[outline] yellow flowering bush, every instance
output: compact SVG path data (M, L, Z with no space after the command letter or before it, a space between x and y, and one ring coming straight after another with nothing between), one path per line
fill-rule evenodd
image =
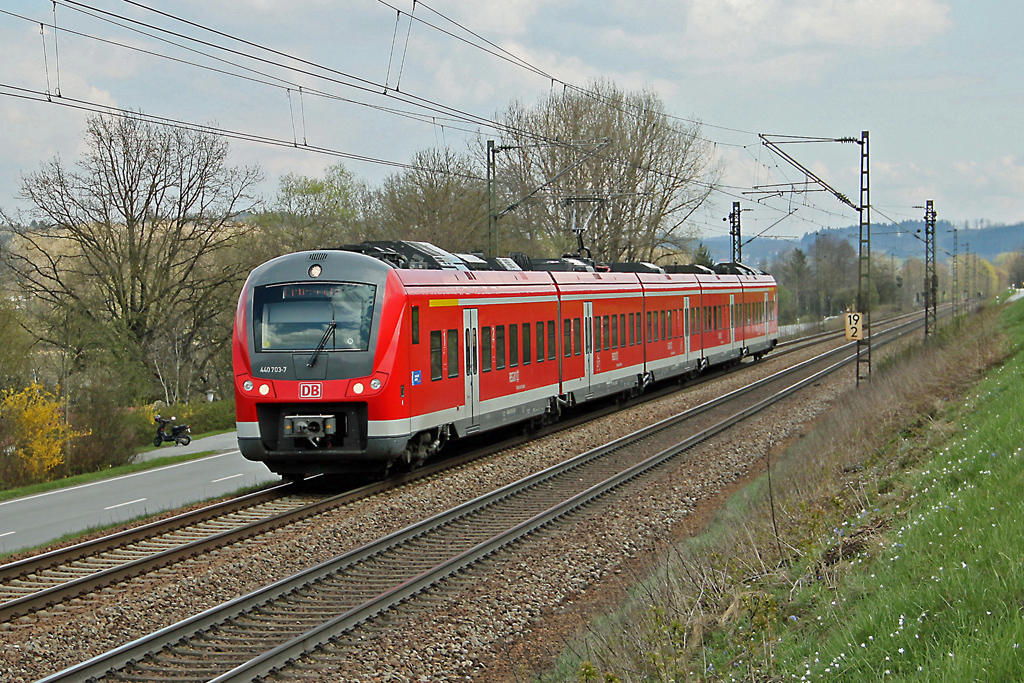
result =
M45 481L54 478L56 468L64 463L65 450L70 439L89 433L76 431L67 422L64 415L64 401L38 384L33 383L20 391L6 390L0 396L0 457L5 461L5 483L7 486Z

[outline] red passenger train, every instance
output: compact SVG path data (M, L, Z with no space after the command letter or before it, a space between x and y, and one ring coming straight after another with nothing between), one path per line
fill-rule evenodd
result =
M698 373L710 365L736 362L748 355L760 358L777 342L777 293L774 278L739 264L725 264L714 271L692 266L673 273L648 264L613 264L598 271L580 260L481 259L471 255L454 255L422 242L389 242L285 255L259 266L249 275L237 307L233 345L238 443L243 455L290 479L320 472L379 472L398 462L417 464L440 450L449 440L518 422L558 414L562 408L614 393L637 393L655 380Z

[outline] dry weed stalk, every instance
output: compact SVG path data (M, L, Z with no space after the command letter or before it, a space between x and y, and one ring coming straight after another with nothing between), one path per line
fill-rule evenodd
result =
M878 496L887 495L881 483L894 470L912 466L917 458L902 447L902 433L929 431L932 439L945 438L954 427L941 421L943 408L1006 355L1006 346L995 325L995 311L981 311L954 333L948 332L943 343L911 344L889 355L868 385L841 398L814 430L772 458L775 514L786 522L780 526L773 524L768 496L757 488L745 493L747 505L741 513L729 513L710 534L675 548L655 580L645 580L642 599L625 606L596 640L591 661L625 681L681 681L716 679L707 669L704 647L714 632L725 633L743 621L748 631L729 635L751 669L755 660L771 663L771 635L784 610L771 595L791 594L796 586L816 582L835 588L846 557L876 545L890 523L886 518L870 518L836 545L823 540L854 511L868 510ZM752 681L770 675L770 666L759 672L751 671Z

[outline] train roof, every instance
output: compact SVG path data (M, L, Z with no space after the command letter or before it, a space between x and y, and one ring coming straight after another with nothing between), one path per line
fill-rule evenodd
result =
M598 272L653 274L741 275L752 276L765 275L761 271L741 263L720 263L711 268L695 264L673 264L662 267L648 262L615 262L607 264L597 263L591 259L576 255L566 254L559 258L532 258L521 252L513 252L507 257L492 258L473 253L451 253L427 242L406 240L381 241L377 240L341 246L340 250L360 253L375 258L399 269L465 271L502 271L507 272L526 271L592 273Z

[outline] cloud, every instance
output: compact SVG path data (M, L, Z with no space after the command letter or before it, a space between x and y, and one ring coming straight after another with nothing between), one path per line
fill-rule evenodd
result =
M688 38L725 42L734 46L745 45L751 52L767 45L796 48L819 44L855 46L865 48L921 45L950 30L952 26L950 3L934 0L693 0Z

